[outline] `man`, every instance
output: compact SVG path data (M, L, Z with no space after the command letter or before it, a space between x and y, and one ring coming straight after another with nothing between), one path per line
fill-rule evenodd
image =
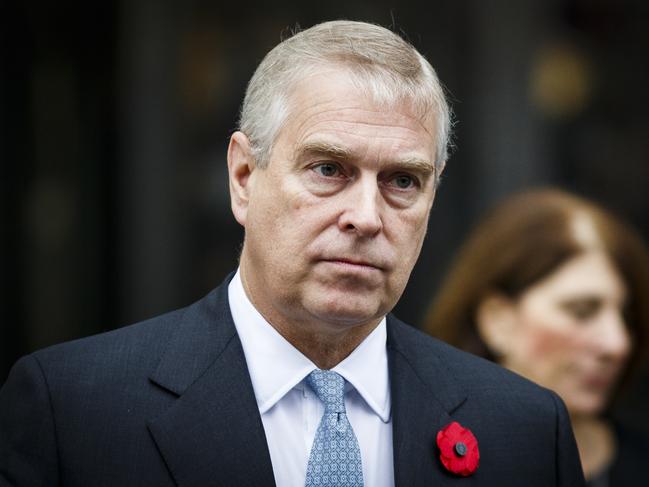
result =
M384 28L357 22L329 22L313 27L279 44L260 64L249 85L243 105L240 130L232 135L228 151L232 211L246 231L239 270L208 296L189 307L121 330L42 350L19 361L0 394L0 484L26 486L209 486L300 486L307 485L384 486L469 485L496 486L575 486L584 484L566 411L557 396L480 359L468 356L414 330L388 314L401 295L421 248L437 182L445 164L450 112L433 69L414 48Z

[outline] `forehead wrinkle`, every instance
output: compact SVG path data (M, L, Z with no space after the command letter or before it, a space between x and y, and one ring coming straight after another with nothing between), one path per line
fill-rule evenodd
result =
M324 120L309 124L304 120L293 133L297 133L296 147L316 144L323 144L329 147L320 147L331 152L336 151L341 152L354 152L335 140L339 138L338 132L356 138L371 140L386 140L406 142L406 144L410 144L421 136L416 130L405 125L395 126L389 122L383 123L375 123L363 121L337 120ZM373 128L384 128L391 129L387 132L383 131L365 133L357 131L358 127ZM406 162L411 159L426 162L426 158L408 156L404 158ZM330 134L333 140L325 140L330 137L324 134ZM400 130L404 130L409 133L401 133ZM315 145L312 149L319 149ZM404 148L405 153L410 150ZM322 141L317 139L324 137ZM351 130L347 126L351 126Z
M360 126L384 128L382 127L398 127L412 131L417 131L410 127L409 121L413 121L430 136L431 133L426 124L412 115L383 109L370 110L359 106L352 106L344 108L336 107L325 109L315 110L317 105L313 107L314 113L308 114L299 123L296 128L299 130L305 125L312 123L317 126L318 124L335 122L343 124L352 124ZM380 115L380 120L374 121L364 120L362 116L364 114ZM333 112L340 115L340 118L330 119L326 116ZM392 118L395 114L402 120L397 120L397 126ZM313 123L313 119L325 115L324 120L317 120ZM353 116L348 116L350 111ZM301 118L298 115L294 118ZM305 113L310 110L304 110Z
M391 116L395 114L404 119L410 119L416 122L429 136L434 137L434 127L428 126L433 122L427 117L420 117L415 114L413 108L406 102L387 104L379 104L371 101L369 109L366 104L353 99L348 106L340 106L340 98L335 94L327 93L323 95L310 87L301 87L289 97L288 122L299 120L295 129L299 131L314 118L336 112L344 115L348 111ZM362 125L380 127L392 125L392 121L388 120L384 123L378 122L370 122L358 120L338 120L342 122L354 123ZM408 122L403 122L399 125L407 129Z

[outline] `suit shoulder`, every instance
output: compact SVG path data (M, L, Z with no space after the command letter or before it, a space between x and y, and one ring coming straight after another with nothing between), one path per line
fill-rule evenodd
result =
M58 384L64 387L73 384L100 384L104 381L114 383L140 382L148 380L149 375L157 368L163 357L170 353L182 354L182 358L190 364L194 364L199 349L214 348L225 342L235 333L227 302L227 286L220 286L201 299L189 306L125 327L88 337L55 345L33 353L32 357L37 361L53 386Z
M460 350L392 317L391 322L393 331L391 338L397 336L398 347L410 363L422 376L424 381L436 383L440 380L437 376L441 373L450 380L462 385L474 393L507 397L510 393L520 399L526 397L537 398L541 395L550 407L554 408L554 401L547 401L554 393L511 371L495 363L467 352Z
M41 363L52 365L62 362L68 362L72 360L96 362L104 360L108 361L113 360L122 355L137 354L145 350L147 355L155 354L156 350L164 345L176 326L180 321L187 308L183 308L133 324L87 337L77 339L47 347L32 354L34 358Z

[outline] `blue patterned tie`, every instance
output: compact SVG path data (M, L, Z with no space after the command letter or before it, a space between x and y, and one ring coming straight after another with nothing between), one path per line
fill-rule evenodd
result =
M344 393L345 379L336 372L316 369L308 375L306 381L318 397L325 404L325 409L314 439L307 468L305 487L363 487L363 475L360 449L355 435L347 417L344 402Z

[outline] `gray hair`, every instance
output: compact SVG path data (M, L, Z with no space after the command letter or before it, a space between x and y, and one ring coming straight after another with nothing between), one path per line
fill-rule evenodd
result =
M383 27L363 22L349 21L332 21L319 24L298 33L282 42L269 52L259 65L248 85L241 111L239 128L249 138L256 164L262 168L267 166L276 137L283 126L289 113L290 92L297 82L321 67L334 65L348 68L351 83L365 92L377 103L391 105L407 102L422 121L434 116L436 135L436 171L438 175L447 158L452 121L452 115L442 87L432 66L413 46L396 34Z

